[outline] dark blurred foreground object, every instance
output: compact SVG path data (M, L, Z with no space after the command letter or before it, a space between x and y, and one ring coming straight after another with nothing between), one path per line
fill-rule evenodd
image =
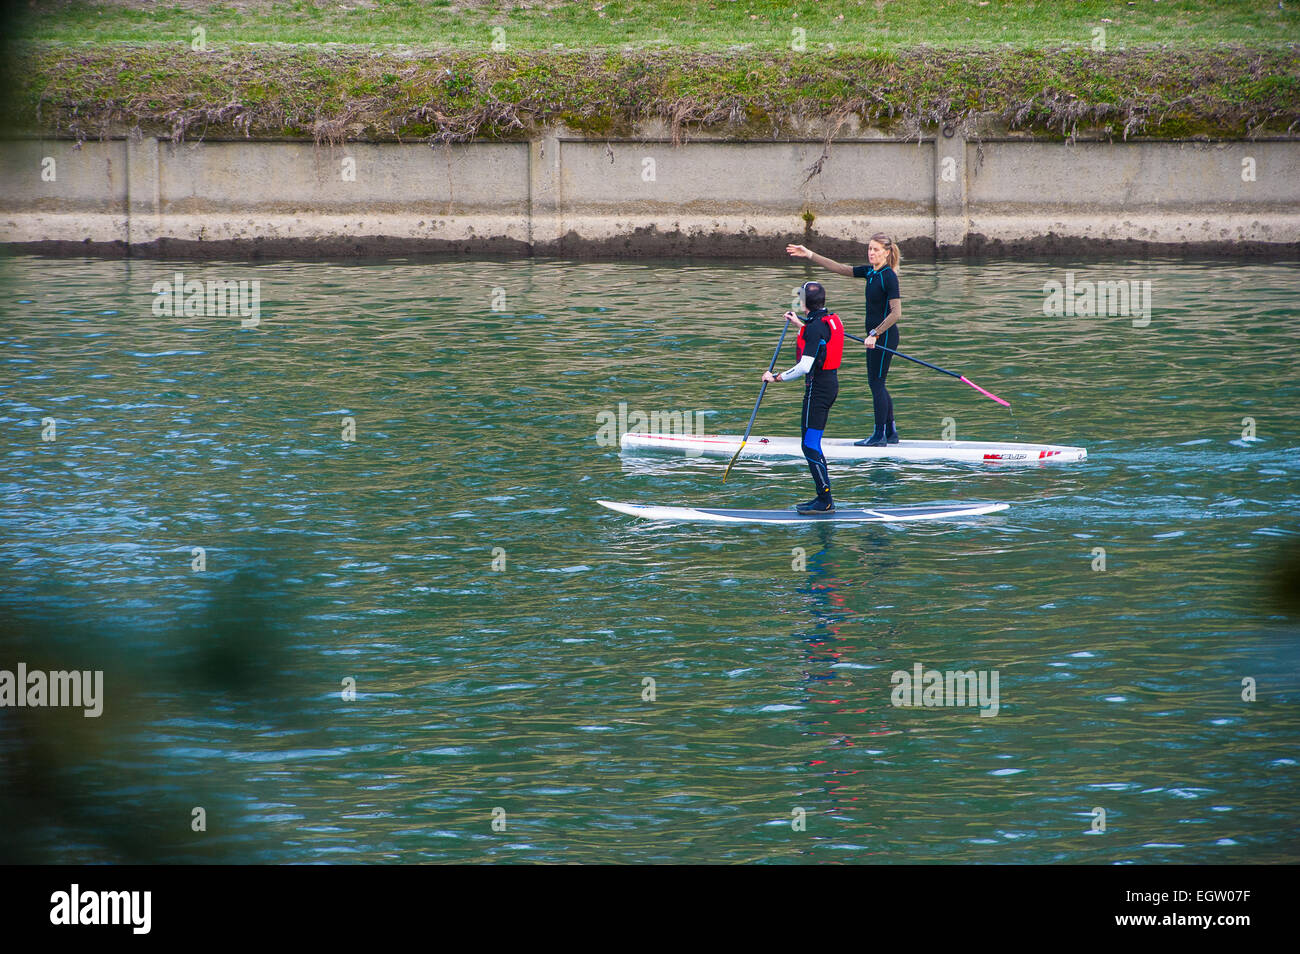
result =
M15 673L20 662L31 671L103 671L102 714L87 718L84 707L0 707L0 864L250 862L264 846L233 837L230 819L245 812L255 799L246 773L267 768L220 757L222 753L277 745L266 737L292 728L294 746L305 745L321 723L319 711L325 694L320 679L289 674L290 601L277 582L286 578L268 565L225 580L195 576L194 585L208 590L200 612L176 620L167 633L133 631L117 605L79 606L73 587L35 593L0 583L0 669ZM257 740L230 726L235 721L258 726ZM180 737L206 752L174 754ZM194 808L204 809L206 830L194 831Z

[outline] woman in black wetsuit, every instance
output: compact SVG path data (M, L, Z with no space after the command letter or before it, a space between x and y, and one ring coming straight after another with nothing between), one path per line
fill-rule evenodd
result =
M874 420L874 429L871 437L855 442L857 446L875 446L898 443L899 438L894 419L892 398L884 386L893 355L886 351L876 349L877 338L886 347L897 351L899 340L898 322L901 318L901 299L897 271L901 257L899 250L887 234L878 233L872 236L868 246L869 266L849 266L815 253L803 245L787 245L787 253L795 257L804 257L838 274L866 279L865 303L866 307L865 329L867 333L866 352L869 385L872 393Z

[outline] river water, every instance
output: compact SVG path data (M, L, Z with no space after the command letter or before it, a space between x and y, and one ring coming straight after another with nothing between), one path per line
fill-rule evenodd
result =
M953 379L899 361L889 375L903 438L1015 439L1086 446L1087 462L1016 467L949 464L832 466L839 505L1006 500L1005 513L929 525L734 527L652 524L602 510L594 499L780 508L813 495L802 463L742 461L722 485L723 460L625 459L600 434L621 413L687 413L711 431L743 430L795 285L819 277L851 331L862 330L862 283L791 265L494 261L235 264L11 258L0 263L2 668L102 670L102 716L76 709L0 708L2 861L1088 862L1296 862L1300 745L1298 622L1275 583L1277 567L1296 553L1300 429L1295 320L1300 268L1290 264L995 262L904 265L902 350L960 371L1013 403L1009 413ZM155 314L154 283L257 279L257 324L232 316ZM997 706L894 706L893 673L922 670L997 672ZM1045 315L1045 282L1150 281L1149 315ZM828 436L869 433L870 403L859 348L849 352ZM797 435L799 385L770 387L754 432Z

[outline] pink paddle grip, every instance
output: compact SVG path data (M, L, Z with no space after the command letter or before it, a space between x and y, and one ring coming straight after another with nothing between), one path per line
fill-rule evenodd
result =
M1003 399L987 391L975 384L963 376L959 379L982 394L1000 404L1009 408L1011 405Z

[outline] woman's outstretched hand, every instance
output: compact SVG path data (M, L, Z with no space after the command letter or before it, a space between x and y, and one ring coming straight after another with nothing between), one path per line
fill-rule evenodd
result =
M795 257L812 258L813 252L805 246L796 244L788 244L785 249L789 255Z

